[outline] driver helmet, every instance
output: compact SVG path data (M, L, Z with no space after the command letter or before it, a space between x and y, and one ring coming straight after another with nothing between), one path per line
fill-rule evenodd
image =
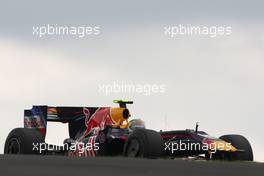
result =
M137 128L146 128L145 123L143 120L139 119L132 119L134 120L130 120L128 124L128 129L131 131L135 130Z

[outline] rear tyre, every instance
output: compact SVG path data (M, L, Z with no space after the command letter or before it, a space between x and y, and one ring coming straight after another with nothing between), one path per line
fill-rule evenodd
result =
M42 135L36 130L35 129L21 128L15 128L17 129L13 129L9 134L5 142L4 153L5 154L40 154L38 150L35 148L34 147L33 142L36 146L36 143L38 146L43 143L44 143L44 139Z
M152 130L144 129L135 129L129 137L124 146L124 153L123 151L124 156L128 157L132 157L151 158L158 158L163 156L164 147L163 146L163 140L161 136L158 132Z
M219 138L229 143L231 143L231 145L235 147L239 150L243 150L242 151L238 151L233 153L227 153L224 155L225 159L232 160L238 160L249 161L253 161L253 155L252 148L249 142L244 136L238 135L224 135Z

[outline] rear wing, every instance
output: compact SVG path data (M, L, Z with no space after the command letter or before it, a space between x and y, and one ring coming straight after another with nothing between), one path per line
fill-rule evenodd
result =
M85 119L86 121L89 117L91 113L92 114L96 111L97 107L52 107L40 105L41 106L33 106L32 109L28 109L24 110L24 127L27 128L34 128L40 131L44 138L46 134L47 122L49 121L67 123L69 123L69 131L71 137L73 132L71 128L73 125L76 130L76 125L77 125L79 129L86 126L85 125ZM88 117L87 119L85 118Z

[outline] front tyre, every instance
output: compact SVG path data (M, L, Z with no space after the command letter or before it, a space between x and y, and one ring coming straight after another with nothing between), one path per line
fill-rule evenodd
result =
M232 153L225 154L225 157L229 160L238 160L249 161L253 161L253 155L252 148L249 142L244 136L238 135L224 135L219 138L229 143L233 146L237 148L239 151Z
M36 130L35 129L21 128L14 128L9 134L6 140L4 150L4 154L39 154L39 151L35 148L34 147L33 143L36 144L40 145L40 144L44 143L44 139L42 135Z

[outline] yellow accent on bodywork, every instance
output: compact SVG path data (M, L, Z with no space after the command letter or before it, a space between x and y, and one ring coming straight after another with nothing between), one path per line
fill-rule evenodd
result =
M112 119L115 124L114 126L119 126L121 128L127 128L128 124L127 118L128 119L130 117L130 113L129 113L128 109L124 108L111 108L110 113ZM128 113L128 117L124 117L124 112L127 111L128 111L129 115Z
M235 147L231 145L231 143L226 142L222 140L214 140L214 142L213 142L215 145L215 149L219 151L234 152L238 151L237 150L237 148L235 148Z

